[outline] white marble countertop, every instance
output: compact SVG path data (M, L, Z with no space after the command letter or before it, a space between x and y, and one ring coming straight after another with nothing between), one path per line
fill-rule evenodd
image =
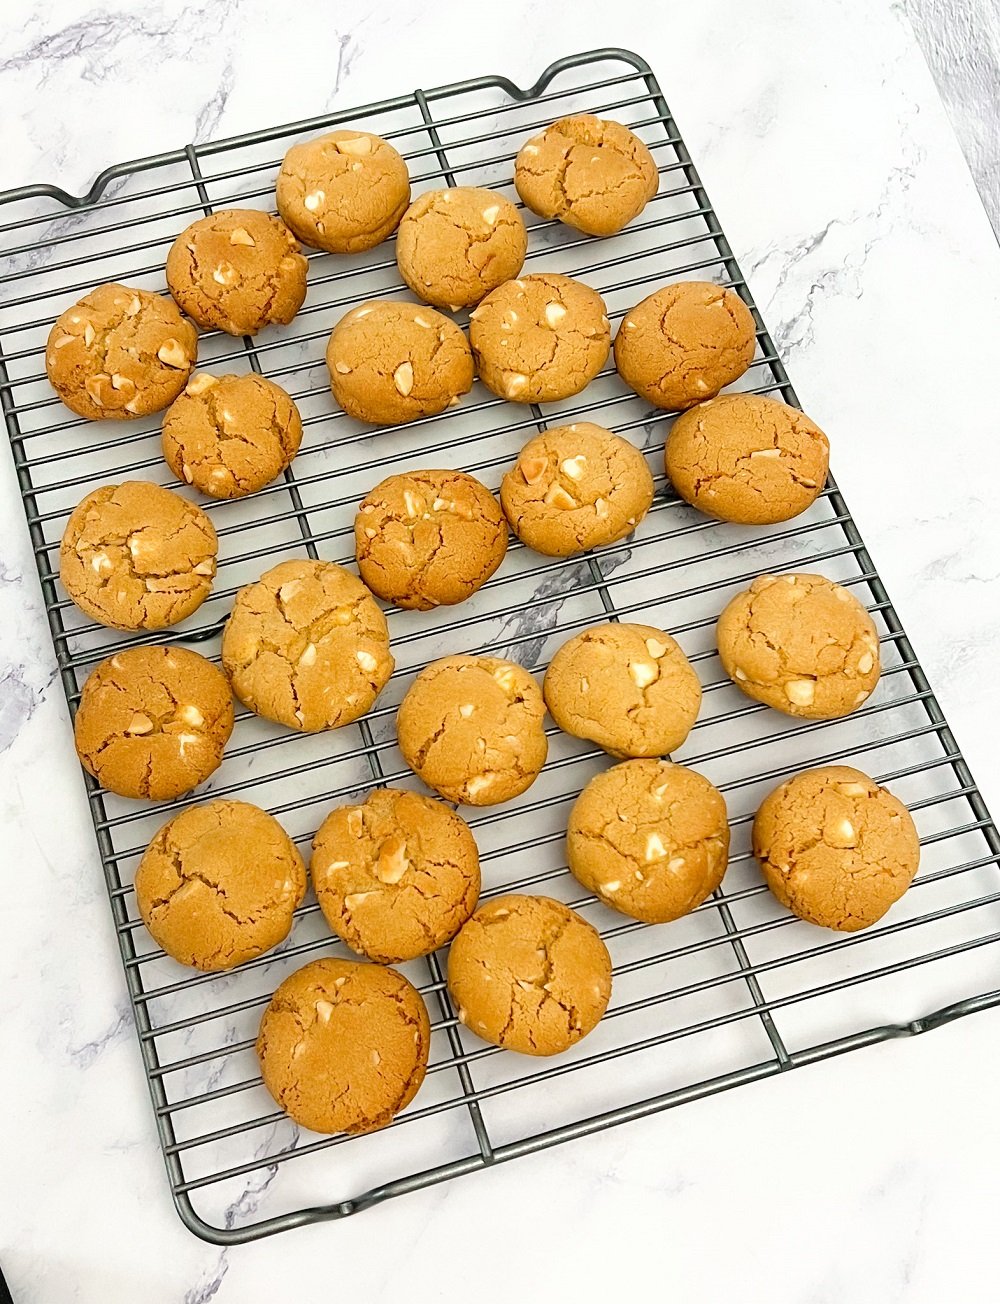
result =
M17 1304L133 1301L238 1304L297 1298L431 1299L600 1298L626 1293L796 1302L985 1300L995 1298L994 1212L1000 1199L1000 1013L981 1014L906 1043L887 1043L408 1197L348 1220L222 1251L185 1231L171 1205L132 1032L95 849L8 459L0 459L0 817L7 849L0 976L0 1260ZM631 18L592 0L536 6L521 0L473 18L467 5L349 3L295 14L262 1L99 6L51 0L1 18L0 109L7 124L0 187L47 180L81 192L107 163L475 74L500 71L527 86L553 57L612 43L642 52L656 72L806 407L833 436L835 472L989 803L1000 809L995 723L1000 716L1000 579L995 491L1000 472L995 390L1000 253L927 70L900 8L854 0L809 7L785 0L748 7L735 0L659 5Z

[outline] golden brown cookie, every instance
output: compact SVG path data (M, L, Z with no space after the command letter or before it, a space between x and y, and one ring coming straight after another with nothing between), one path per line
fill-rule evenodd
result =
M875 625L865 608L848 590L817 574L760 575L747 590L736 595L722 612L717 627L718 652L725 671L745 694L789 715L812 719L831 719L849 714L868 698L878 683L880 672L879 641Z
M411 199L409 177L405 162L393 146L375 134L339 128L324 135L294 144L285 155L276 182L276 200L279 214L298 239L309 246L337 253L353 253L367 250L383 242L396 228Z
M734 393L706 402L677 418L667 437L665 455L666 472L680 498L711 516L741 524L767 524L785 521L807 510L823 490L828 471L830 446L825 435L803 412L768 397Z
M522 403L556 401L577 394L600 372L610 352L610 328L603 299L587 285L557 273L540 273L509 281L492 291L471 314L470 340L482 382L498 396Z
M114 283L96 288L57 318L48 337L45 360L48 379L65 405L79 415L93 420L141 417L166 408L182 389L196 363L198 339L195 327L181 315L173 301L151 292Z
M396 254L400 275L412 291L425 302L455 310L478 303L488 292L520 272L527 249L527 234L518 210L503 194L473 186L426 191L406 211L397 231Z
M658 169L647 146L623 124L583 113L556 121L521 147L515 163L514 180L518 194L527 207L545 219L557 218L570 226L594 236L613 236L636 217L658 190Z
M385 618L363 582L335 563L303 559L283 562L238 592L222 640L222 662L237 697L254 713L301 731L318 731L347 725L369 711L394 669Z
M781 904L808 922L840 931L853 932L874 924L905 894L918 869L920 853L919 837L908 809L890 792L861 771L845 766L826 766L799 773L776 788L761 804L753 824L752 845L769 887Z
M719 887L728 864L729 834L726 806L722 795L705 777L687 768L663 760L630 760L602 772L589 781L571 811L567 829L568 864L574 876L608 906L645 923L666 923L691 912Z
M696 720L701 702L701 688L698 678L677 642L663 630L639 624L607 623L586 630L559 647L550 663L543 684L546 705L557 725L572 736L592 741L616 757L657 757L671 753L683 744Z
M74 724L77 753L84 768L109 790L121 796L166 801L189 791L217 770L233 728L234 712L229 685L221 671L199 654L177 646L146 646L131 647L98 664L85 680Z
M351 417L374 424L393 425L440 413L470 390L474 377L472 352L461 328L449 318L425 306L402 302L370 301L346 314L334 327L326 351L332 392L338 404Z
M547 756L547 741L543 727L545 708L540 689L531 675L521 666L499 658L457 655L434 661L417 676L402 701L397 716L398 743L404 758L417 775L448 800L478 806L502 803L525 791L534 782Z
M311 874L317 899L330 928L354 950L380 963L397 963L423 956L448 942L471 915L480 894L479 856L473 835L463 820L440 801L411 792L384 788L372 791L363 803L338 807L327 816L314 838Z
M506 553L508 536L507 522L494 496L476 479L459 471L425 470L388 477L365 496L355 521L356 556L362 580L380 597L400 607L423 610L462 602L480 588L499 567Z
M646 515L652 503L655 484L644 457L634 445L599 426L585 422L546 430L523 447L516 463L504 476L500 490L501 503L513 531L528 547L548 556L569 556L618 541L628 535Z
M203 329L219 329L231 335L252 335L268 324L289 324L305 299L307 262L292 234L281 220L255 209L229 209L213 213L191 224L174 241L166 262L167 287L180 307Z
M302 440L302 422L297 408L285 389L255 373L216 376L202 371L193 377L165 415L162 433L163 455L176 477L216 499L232 499L256 492L275 478L292 462Z
M85 614L101 624L122 630L159 629L178 623L197 609L209 594L216 569L217 536L208 516L198 507L166 488L147 482L129 481L95 489L78 504L67 521L60 548L60 578L70 597Z
M135 876L136 904L146 926L158 945L177 962L210 972L229 970L272 949L289 935L295 910L305 895L307 884L305 866L294 844L277 821L260 808L244 802L216 800L188 808L167 822L154 836L142 858Z
M745 373L754 356L756 342L753 315L736 292L708 282L692 281L667 285L627 312L615 337L615 360L620 377L641 396L659 408L684 409L711 397Z
M256 1045L264 1083L278 1105L298 1124L315 1132L361 1134L385 1127L414 1098L425 1076L430 1040L430 1026L425 1004L416 989L398 972L381 966L323 957L299 969L280 983L264 1013Z
M494 899L480 907L451 944L448 967L448 987L462 1023L481 1038L498 1046L530 1055L550 1056L570 1048L594 1029L604 1014L611 996L612 970L610 955L598 932L578 914L557 900L541 896L509 895Z

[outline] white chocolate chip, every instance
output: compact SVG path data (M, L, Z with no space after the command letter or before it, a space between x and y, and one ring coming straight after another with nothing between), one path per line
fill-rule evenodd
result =
M734 679L742 682L747 680L747 674L739 667L735 667L733 674Z
M365 134L352 138L339 140L336 145L339 152L357 156L364 156L371 153L372 145L371 138Z
M473 798L493 784L496 777L494 774L472 776L465 785L466 794L471 798Z
M338 374L345 375L351 373L352 369L349 365L342 361L337 361L335 364L335 370Z
M579 504L557 483L549 487L544 497L544 502L561 510L575 509Z
M512 666L504 665L500 665L492 672L492 676L497 684L501 687L503 691L509 695L516 689L517 683L517 676L516 669Z
M110 571L112 568L112 563L106 553L99 552L94 555L91 561L91 566L94 571L98 573L105 571Z
M85 327L84 338L85 346L90 347L96 337L96 333L92 324L88 321Z
M613 894L619 891L621 887L621 880L613 880L599 885L599 892L602 894Z
M528 383L528 379L526 375L519 373L514 373L507 379L506 386L506 393L508 398L513 398L526 390Z
M218 377L204 372L199 372L191 378L186 387L186 392L191 395L197 395L206 391L218 383Z
M542 479L548 466L548 459L544 457L535 457L531 458L522 458L517 465L526 483L533 484Z
M554 302L550 302L545 306L544 315L546 323L551 329L556 329L559 324L566 316L566 309L560 304Z
M826 835L826 841L831 845L838 848L853 848L856 844L856 832L852 823L846 819L841 819L830 826Z
M143 735L151 733L154 728L153 721L145 714L141 712L137 712L133 714L130 722L125 731L129 735Z
M405 361L397 367L393 374L393 378L396 389L402 396L409 396L413 386L413 367L411 362Z
M674 857L668 861L667 868L668 872L673 873L679 872L685 866L685 859L682 857Z
M484 221L489 225L495 224L499 215L500 209L500 205L493 205L483 210L482 216Z
M383 883L389 885L395 885L399 883L408 868L410 863L406 855L406 843L400 835L396 835L388 840L379 855L375 871L376 877Z
M366 538L371 539L375 538L377 535L377 531L373 528L369 527L365 527L364 532Z
M292 600L302 587L302 581L298 580L293 580L281 586L278 591L279 602L283 604Z
M842 794L849 797L861 797L867 795L867 789L864 785L852 781L835 784L837 790Z
M409 519L415 519L422 516L424 504L422 500L408 490L403 493L404 508Z
M157 357L165 365L179 369L187 368L190 364L190 359L177 339L169 338L157 349Z
M211 559L206 559L196 564L193 568L194 572L202 576L211 577L215 575L215 562Z
M309 643L303 651L297 663L298 667L307 668L313 665L316 661L317 651L314 643Z
M647 836L644 855L646 862L650 862L663 859L666 854L666 847L658 833L652 832Z
M213 271L212 275L215 282L224 286L229 284L234 280L237 275L236 269L230 263L223 261Z
M462 704L459 708L459 713L462 718L470 718L474 712L474 704L468 703L466 704Z
M668 646L664 643L652 638L645 639L645 646L650 656L657 660L665 655Z
M601 497L596 499L594 504L595 512L598 518L606 517L608 513L608 505L605 499Z
M432 323L419 314L416 314L413 319L415 325L424 328L432 328Z
M141 308L141 302L139 296L133 296L126 311L126 315L130 317L136 316L139 312Z
M86 390L92 401L98 406L103 406L103 388L104 382L108 381L109 377L102 372L88 378L85 383Z
M244 227L235 227L230 234L230 244L251 247L255 247L255 241L249 232Z
M74 341L77 337L69 334L65 334L53 341L53 348L58 349Z
M303 201L304 207L310 212L315 212L322 205L325 198L325 193L321 190L317 190L306 195Z
M178 713L179 717L187 723L194 727L201 727L204 723L204 718L202 713L195 705L185 705Z
M134 391L135 385L133 381L119 373L113 373L111 377L111 385L117 392L127 387Z
M563 460L560 465L560 471L569 478L575 481L581 479L584 473L584 469L586 462L586 458L583 454Z
M815 696L815 681L806 679L788 681L784 687L785 694L790 702L794 705L804 707L812 704Z
M781 451L779 448L768 448L770 449L757 450L751 453L751 459L780 459Z
M532 143L527 143L522 148L521 152L526 155L531 156L536 156L539 152L539 147Z
M355 657L361 669L366 673L373 673L377 667L377 659L367 651L361 650L355 653Z
M315 1009L318 1021L323 1024L328 1024L334 1010L334 1006L331 1002L324 1000L318 1000L315 1004Z
M535 985L529 981L521 979L517 979L517 984L522 990L529 991L535 990Z
M650 662L640 661L629 661L629 674L638 689L644 689L656 680L658 674L656 665Z
M858 665L858 670L860 674L867 675L871 671L874 665L874 661L873 657L870 653L866 652L859 658Z
M363 811L358 807L352 807L347 810L346 819L348 830L353 837L357 838L361 834L363 826Z
M380 1065L382 1058L379 1052L373 1049L370 1053L370 1061L373 1067L377 1067Z

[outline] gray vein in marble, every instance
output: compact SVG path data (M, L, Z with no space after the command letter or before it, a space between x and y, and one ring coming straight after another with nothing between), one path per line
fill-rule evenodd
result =
M110 1046L118 1043L130 1036L134 1025L131 1009L128 1004L123 1002L116 1006L116 1016L113 1023L96 1038L78 1045L69 1044L66 1048L69 1059L79 1069L88 1069Z

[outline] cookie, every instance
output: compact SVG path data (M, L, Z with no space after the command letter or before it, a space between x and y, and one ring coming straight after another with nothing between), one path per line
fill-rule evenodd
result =
M78 415L94 420L141 417L166 408L182 390L196 362L198 339L195 327L183 317L172 300L150 292L113 283L98 287L58 317L48 336L45 358L47 376L63 403Z
M180 963L210 972L229 970L272 949L290 934L295 909L302 902L307 886L306 869L296 847L277 821L258 807L244 802L216 800L188 808L165 824L153 838L141 860L135 876L136 905L148 930L161 949Z
M756 343L753 315L736 292L708 282L692 281L667 285L628 311L621 324L614 343L616 367L623 381L648 402L662 409L684 409L710 398L745 373L753 359Z
M653 502L654 482L644 457L634 445L599 426L586 422L549 429L524 445L514 466L504 475L500 493L502 507L513 531L529 548L548 556L569 556L618 541L629 534L645 516Z
M425 1004L416 989L398 972L380 966L324 957L297 970L279 985L264 1013L256 1045L264 1084L276 1102L296 1123L315 1132L361 1134L385 1127L414 1098L425 1076L430 1042L430 1026Z
M515 402L528 403L562 400L582 391L601 370L610 352L610 329L604 302L594 290L578 281L556 273L540 273L509 281L492 291L471 314L470 340L482 382L494 393Z
M431 662L414 680L398 709L397 728L399 747L407 763L422 780L448 800L475 806L496 805L526 791L542 769L548 750L543 725L545 709L541 691L532 676L518 664L492 657L456 655Z
M426 470L392 476L378 484L363 500L355 521L356 556L362 579L380 598L404 608L428 610L441 605L452 605L467 599L495 573L506 554L508 535L507 522L495 497L477 479L458 471Z
M327 816L314 838L311 874L317 899L330 928L354 950L380 963L396 963L427 955L450 940L473 912L481 889L477 843L465 822L440 801L407 791L381 788L371 792L363 803L338 807Z
M167 286L179 306L202 328L220 330L231 335L253 335L266 325L290 323L305 299L307 262L291 232L281 220L255 209L220 210L191 224L175 240L166 259Z
M877 629L865 608L848 590L817 574L762 575L729 602L719 618L717 633L719 656L725 671L745 694L789 715L812 719L832 719L849 714L868 698L878 683L881 670Z
M592 236L612 236L638 216L657 191L659 180L657 167L647 146L623 124L586 114L561 118L522 146L515 161L514 180L518 194L527 207L545 219L557 219Z
M178 646L145 646L130 647L95 666L85 681L74 723L76 749L83 767L107 789L124 797L168 800L190 791L217 770L233 729L234 713L229 684L221 672L201 655Z
M425 306L405 302L371 301L344 315L333 329L326 352L332 392L339 406L352 418L375 424L394 425L441 413L471 389L474 377L473 356L462 329L449 318Z
M125 630L160 629L176 624L197 609L209 594L216 571L217 536L208 516L198 507L166 488L147 482L129 481L92 490L76 507L67 521L60 548L60 578L71 599L87 616L103 625Z
M657 757L671 753L683 744L696 720L701 702L701 687L697 676L675 639L660 629L638 624L608 623L588 629L563 644L555 653L546 672L543 687L546 704L557 725L571 735L594 742L616 757Z
M393 671L386 619L363 583L340 566L329 562L302 559L283 562L238 592L223 635L222 662L237 697L254 713L297 730L311 732L340 727L357 719L370 709Z
M591 778L572 808L567 828L568 867L581 884L614 910L646 923L666 923L691 912L719 887L728 863L729 835L726 806L722 795L708 780L691 769L665 761L643 759L626 761Z
M302 423L297 407L283 388L255 373L216 376L202 371L193 377L165 415L162 433L163 456L176 477L216 499L231 499L254 493L274 479L291 463L302 441Z
M521 271L527 248L527 234L518 210L505 196L487 189L467 187L426 191L408 208L399 225L395 252L401 277L414 294L431 304L456 310L479 302L486 294Z
M570 1048L594 1029L604 1014L611 996L612 968L608 951L598 932L578 914L557 900L541 896L509 895L496 898L480 907L451 944L448 966L448 987L460 1021L479 1037L497 1046L531 1055L550 1056Z
M787 909L808 922L839 931L853 932L873 925L904 895L918 870L920 852L919 836L907 808L890 792L861 771L845 766L826 766L801 772L775 789L762 803L753 823L752 846L770 890Z
M751 394L733 394L710 400L677 418L666 439L665 470L679 497L709 515L738 524L770 524L788 520L806 511L823 490L828 471L830 446L825 435L803 412L770 398Z
M393 146L375 134L347 129L340 129L293 145L285 155L276 181L276 202L280 216L298 239L309 246L335 253L354 253L371 249L386 239L396 228L410 201L410 184L406 163Z

